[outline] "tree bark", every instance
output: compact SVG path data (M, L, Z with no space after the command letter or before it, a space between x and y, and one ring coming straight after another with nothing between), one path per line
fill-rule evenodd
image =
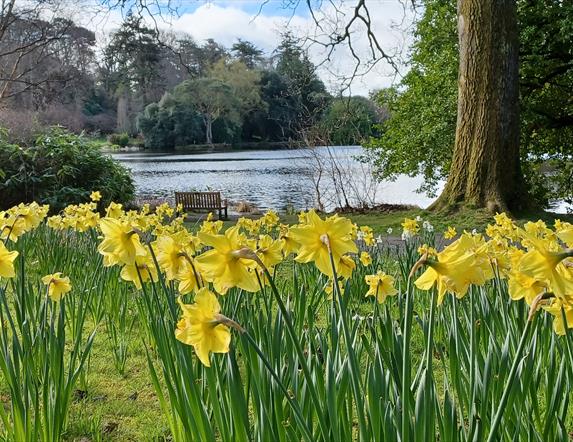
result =
M209 115L205 116L206 135L206 144L212 144L212 117Z
M523 209L526 204L527 196L520 166L519 144L518 37L516 0L458 0L459 67L458 88L458 111L455 144L450 172L444 190L431 209L457 209L461 206L484 207L491 211L507 211Z
M130 97L126 91L121 91L117 103L116 130L120 133L131 133L131 123L129 113L129 107Z

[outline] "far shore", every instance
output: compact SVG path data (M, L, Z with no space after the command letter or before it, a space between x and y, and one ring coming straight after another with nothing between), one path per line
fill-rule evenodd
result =
M162 149L146 148L142 146L131 145L123 147L102 144L101 149L106 152L132 152L136 151L155 152L163 152L170 151L182 153L226 152L240 150L281 150L301 148L306 147L305 142L290 140L292 141L274 142L261 141L255 142L229 143L197 144Z

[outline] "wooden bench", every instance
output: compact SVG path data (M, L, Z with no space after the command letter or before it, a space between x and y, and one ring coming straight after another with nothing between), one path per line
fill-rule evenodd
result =
M219 215L219 219L222 219L224 214L224 219L227 219L228 214L227 211L227 200L222 200L220 192L175 192L175 199L176 205L181 205L184 211L209 210L207 211L217 210Z

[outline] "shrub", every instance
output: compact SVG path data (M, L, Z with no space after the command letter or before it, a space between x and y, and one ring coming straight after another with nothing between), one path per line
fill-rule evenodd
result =
M113 200L124 203L128 202L134 197L134 185L128 170L110 157L103 154L84 137L72 134L56 126L38 137L30 148L8 143L6 131L0 133L0 209L10 207L21 202L37 201L44 204L50 204L52 210L59 211L68 204L84 202L88 199L91 191L99 190L103 196L102 205L106 205Z
M127 147L130 141L129 135L127 133L123 133L119 134L114 133L109 135L108 140L111 144L120 146L121 147Z

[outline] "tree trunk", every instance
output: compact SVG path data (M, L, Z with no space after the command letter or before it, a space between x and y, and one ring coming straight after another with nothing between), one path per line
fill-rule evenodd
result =
M206 144L212 144L212 119L210 115L205 116L206 136Z
M129 95L124 91L122 91L118 98L117 104L116 129L118 133L131 133L131 125L129 111Z
M461 206L484 207L492 212L522 209L527 201L527 195L520 166L519 143L518 38L516 0L458 0L459 65L457 127L452 162L447 182L443 192L430 209L455 209Z

